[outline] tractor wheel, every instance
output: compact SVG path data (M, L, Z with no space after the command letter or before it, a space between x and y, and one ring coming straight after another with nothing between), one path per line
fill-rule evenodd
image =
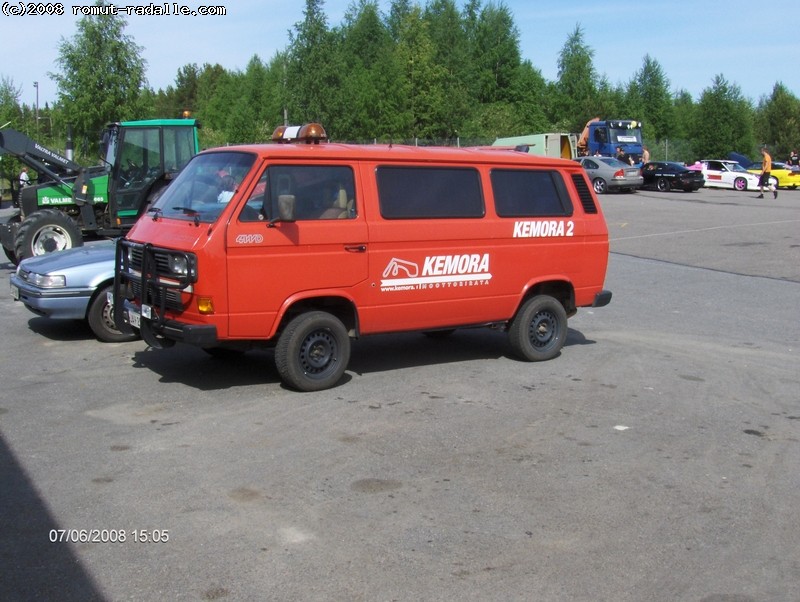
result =
M54 209L44 209L30 214L23 220L15 239L15 254L19 260L31 257L82 246L83 242L80 228L74 220L61 211Z
M16 255L13 248L8 248L3 245L3 250L6 256L13 265L18 265L19 259ZM17 214L7 220L7 223L19 223L21 220L20 216ZM12 243L13 246L13 240Z

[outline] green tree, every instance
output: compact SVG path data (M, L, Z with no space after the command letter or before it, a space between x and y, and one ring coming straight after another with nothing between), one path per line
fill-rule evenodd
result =
M404 70L404 75L400 98L403 107L402 112L407 118L402 131L406 137L427 139L450 138L455 132L445 130L446 120L442 116L448 113L450 97L443 83L447 78L446 69L436 62L436 50L428 32L429 22L423 19L420 7L414 7L402 23L396 50L399 62Z
M663 148L663 154L657 156L655 150L651 148L653 159L674 160L691 163L701 158L693 148L691 140L691 134L695 120L696 105L690 93L685 90L678 90L673 97L673 108L674 122L668 137L662 139L662 145L659 145L659 150Z
M21 87L15 86L13 79L5 76L0 76L0 127L10 121L10 127L20 130L21 124L17 122L21 119L21 115L20 100L22 92Z
M800 100L795 96L781 83L775 83L771 95L760 100L756 113L756 129L759 142L768 145L774 160L785 160L788 156L790 151L800 147Z
M514 80L519 74L521 59L519 44L519 33L514 24L513 17L506 6L489 5L480 11L478 19L474 26L474 38L472 42L472 69L475 73L476 87L473 93L476 99L481 102L507 101L511 99Z
M437 66L437 92L447 93L447 105L438 105L435 111L430 114L431 121L428 125L435 137L448 139L457 137L471 106L470 85L476 71L469 48L467 34L460 14L453 0L431 0L424 11L423 18L427 25L427 33L430 40L433 53L433 60Z
M747 154L755 151L755 139L753 133L753 109L748 100L743 97L739 86L730 83L720 74L714 78L712 87L704 90L699 101L690 133L695 153L702 158L726 157L731 151Z
M341 37L341 60L347 76L337 90L332 91L332 122L326 125L329 135L338 139L354 140L371 139L387 136L392 138L402 130L403 119L400 98L403 74L394 51L395 46L387 25L383 23L380 17L377 4L374 0L362 0L357 11L348 13L344 27L338 32Z
M76 137L84 137L90 152L97 152L99 133L107 122L138 118L146 110L140 98L147 82L145 76L146 61L141 56L142 48L136 44L132 37L124 33L127 22L118 15L108 14L82 17L77 24L77 33L70 39L61 38L56 62L60 68L58 72L48 74L58 85L58 101L62 105L65 119L73 125ZM104 2L98 0L97 6L104 6Z
M558 62L558 79L555 86L556 96L554 107L555 111L553 121L561 121L567 124L568 131L580 131L590 118L597 116L596 105L597 88L594 83L597 77L593 62L594 51L584 42L584 30L577 24L562 48Z
M289 112L290 121L296 123L314 121L325 123L330 121L329 102L330 90L334 90L340 85L341 71L338 67L338 51L334 43L334 37L328 27L327 18L323 10L324 0L305 0L304 21L296 23L294 31L289 32L290 42L287 83L290 101Z
M229 142L248 143L262 141L268 138L272 128L267 122L263 111L266 93L267 71L258 56L253 56L248 63L244 74L236 78L238 93L235 101L230 108L226 123L226 132Z
M660 140L666 137L673 127L672 99L669 89L670 84L660 64L648 54L643 58L643 66L634 76L629 86L628 94L629 106L633 110L626 116L640 119L644 122L643 135L647 138L652 138Z
M200 120L202 127L199 132L201 145L205 147L222 145L231 141L226 135L227 120L230 108L236 100L238 92L237 85L237 77L218 64L213 65L206 63L199 72L197 80L197 89L195 117Z

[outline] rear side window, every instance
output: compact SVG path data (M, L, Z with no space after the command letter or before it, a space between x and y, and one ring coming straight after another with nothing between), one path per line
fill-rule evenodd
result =
M566 187L560 173L552 170L525 170L495 169L490 173L497 214L502 217L530 217L571 216L574 210Z
M380 166L376 172L381 215L386 219L474 218L482 218L485 213L479 173L475 168L441 167L406 167Z

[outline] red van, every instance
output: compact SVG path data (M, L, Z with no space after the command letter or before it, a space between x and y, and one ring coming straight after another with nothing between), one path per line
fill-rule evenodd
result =
M433 148L328 143L318 123L302 127L294 142L207 149L193 158L173 183L118 244L115 298L118 326L138 329L149 346L162 347L181 342L198 346L213 354L263 345L274 347L275 362L282 380L293 389L308 391L330 388L340 380L349 362L351 339L370 334L415 331L444 334L458 328L488 326L507 329L512 349L525 361L547 360L559 354L567 335L567 319L581 307L608 305L612 293L603 289L609 249L607 228L599 205L579 163L546 158L505 149Z

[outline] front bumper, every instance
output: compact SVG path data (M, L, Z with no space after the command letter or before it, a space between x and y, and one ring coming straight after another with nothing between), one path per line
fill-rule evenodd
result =
M13 275L10 280L11 292L14 299L23 303L29 310L38 315L54 319L68 319L81 320L85 319L88 306L95 289L45 289L34 287Z
M150 309L150 318L143 316L141 308L126 300L124 302L122 316L124 323L133 328L138 328L143 339L148 345L158 348L164 347L167 340L171 343L180 342L204 348L219 346L216 325L200 325L183 323L175 320L163 319L156 317L154 309Z

